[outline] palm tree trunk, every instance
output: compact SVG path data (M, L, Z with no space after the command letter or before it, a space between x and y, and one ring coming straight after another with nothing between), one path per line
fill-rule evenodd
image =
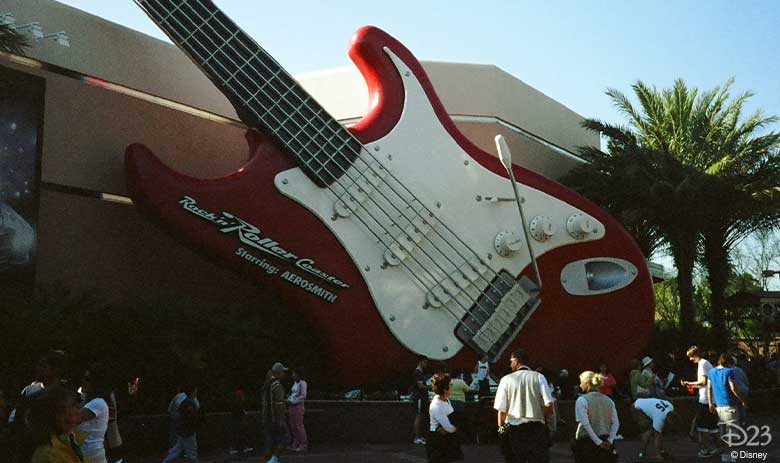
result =
M729 254L726 248L724 232L710 229L704 232L704 262L708 272L709 284L711 292L710 301L713 345L722 352L728 348L728 335L725 322L725 294L730 272Z
M690 334L694 332L695 322L695 313L693 301L694 290L693 283L693 270L696 258L697 240L695 235L693 236L676 237L678 239L669 239L673 258L678 271L677 276L678 287L680 299L680 326L681 332Z

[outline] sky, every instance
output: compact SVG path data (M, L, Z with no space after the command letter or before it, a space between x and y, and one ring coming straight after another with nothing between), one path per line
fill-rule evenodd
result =
M216 4L293 74L353 65L347 55L348 40L357 28L370 24L382 28L407 46L421 60L494 64L582 115L618 123L625 122L603 91L612 87L630 95L632 83L640 79L651 86L670 87L676 78L683 78L689 85L707 90L735 77L734 95L751 89L756 95L747 109L762 109L769 114L780 114L780 60L777 55L780 44L780 3L772 1L603 1L530 1L520 0L444 1L396 0L392 2L299 0L294 2L264 2L244 0L216 0ZM61 0L59 1L161 39L168 39L132 0Z
M352 32L367 24L380 27L406 45L419 60L466 62L495 65L582 115L614 123L626 123L604 92L610 87L631 95L631 85L638 80L662 88L671 86L676 78L683 78L690 86L708 90L735 77L734 96L749 90L756 94L747 106L749 112L761 109L770 115L780 115L780 2L747 0L736 2L724 0L636 1L537 1L515 0L447 1L395 0L391 2L299 0L294 2L216 0L216 4L293 75L353 65L346 54ZM60 0L61 2L150 35L169 40L132 0ZM667 258L660 261L670 269L671 261Z

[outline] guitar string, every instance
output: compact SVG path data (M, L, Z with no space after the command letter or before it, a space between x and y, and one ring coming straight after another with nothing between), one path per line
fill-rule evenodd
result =
M295 122L299 129L302 129L297 133L296 134L292 136L296 142L300 143L300 140L297 139L297 135L301 133L301 132L305 133L310 136L310 134L306 133L306 129L308 125L307 123L306 125L302 127L295 118L292 117L288 115L288 117L285 121L288 119L293 120L293 122ZM234 71L230 78L225 79L223 76L217 76L219 77L229 84L229 82L232 78L234 76L244 67L249 63L244 63L244 65L238 66L238 63L236 63L229 57L227 57L234 65L235 66L239 68L238 70ZM462 274L464 272L463 271L459 269L457 264L451 260L448 256L439 249L436 247L435 243L434 243L429 240L436 250L445 257L454 268ZM442 268L434 258L429 255L426 256L432 261L430 262L432 262L439 267L439 268L451 282L457 286L458 284L453 278L448 275L446 275L447 272ZM187 4L183 2L180 4L167 15L166 16L161 18L161 21L165 22L172 14L174 12L181 9L181 7ZM209 18L203 18L198 12L193 10L193 13L199 17L202 21L208 21L212 18L219 12L217 8L214 9L218 11L216 11L210 15L209 14ZM195 32L191 32L185 37L180 33L176 32L184 42L186 44L189 39L195 36ZM199 58L204 61L204 64L208 65L209 63L208 62L215 53L212 53L209 58L208 58L204 60L202 56L199 52ZM350 194L349 191L340 184L337 185L345 189L346 191L340 195L335 193L333 194L337 196L337 198L343 197L344 194ZM407 217L396 207L396 209L404 218L406 220L410 223L410 225L414 226L414 223ZM189 30L186 25L181 23L180 21L176 20L180 27L189 32ZM394 221L391 217L387 218L396 226L400 229L402 225L400 225ZM220 66L227 72L229 72L230 71L226 68L224 64L218 61L217 61ZM184 11L182 11L182 15L183 13L191 23L195 24L195 21L192 20L192 18L188 17ZM494 304L496 304L496 301L495 301L491 298L489 294L486 294L486 297ZM219 35L219 32L214 29L209 23L208 25L210 29L218 35ZM394 206L394 205L390 199L385 196L384 198L390 205ZM245 91L250 92L250 90L245 87L241 82L237 82L244 88ZM289 91L286 93L288 93L293 90L293 89L288 86L285 85L285 88ZM273 111L267 109L265 113L270 114L273 116ZM268 94L269 93L263 91L268 98L271 100L272 96ZM265 79L260 72L256 69L254 70L258 73L261 78ZM207 37L212 44L216 46L218 45L212 40L208 37ZM256 95L262 91L265 86L265 85L257 92L255 92L255 96ZM327 167L327 163L323 164L324 163L320 162L325 169L328 170ZM462 255L459 257L464 258L464 263L467 264L469 263L467 259L465 259ZM354 179L348 175L346 176L352 180L353 180L353 184L356 183ZM480 307L485 314L489 316L490 314ZM204 45L203 42L198 39L199 44L202 46ZM196 31L203 27L203 25L196 27ZM372 198L372 202L373 202L379 207L381 207L375 200L374 202ZM281 127L284 128L287 132L292 133L286 127ZM379 220L376 220L376 221L380 227L382 226ZM251 76L246 73L244 73L247 77L251 78L253 76ZM322 169L317 169L314 173L316 174ZM323 110L322 109L314 116L319 117L319 112ZM336 122L339 128L343 130L343 127L342 127ZM327 123L322 126L330 128ZM302 105L307 103L305 102L307 101L302 101ZM307 151L309 151L307 147L303 146L306 150ZM317 156L312 156L316 159L314 160L320 161L315 157ZM385 228L385 233L389 234L386 229ZM298 113L299 116L302 116L302 113ZM264 51L258 47L259 51ZM237 50L234 49L234 52L238 53ZM322 132L322 128L318 133L318 134ZM484 280L484 276L480 275L477 276L481 276ZM282 69L283 68L279 67L281 72ZM357 140L353 140L358 144ZM334 136L339 134L337 132ZM367 179L365 175L362 176ZM280 73L279 72L278 70L276 74ZM189 9L192 9L191 5ZM233 34L234 37L237 34ZM246 45L242 45L245 47L246 49ZM241 92L235 92L238 94ZM420 206L424 206L421 203ZM486 270L489 269L486 266ZM417 215L420 216L419 212ZM363 173L358 172L358 173L362 174ZM221 46L224 47L224 44ZM311 98L307 98L307 100L309 99ZM213 69L213 66L209 66L212 67ZM402 243L401 246L403 247ZM232 45L231 48L233 48ZM217 71L216 68L215 71ZM278 119L277 122L279 122ZM426 222L428 222L427 219ZM392 249L389 250L392 251ZM255 55L257 54L256 52Z
M229 32L229 28L221 21L217 14L222 13L221 10L210 2L212 7L215 11L207 18L203 18L186 0L180 3L177 8L171 11L171 14L186 4L193 13L205 23L197 27L197 30L192 32L188 37L194 36L197 31L204 25L206 25L221 39L226 42L220 46L207 36L213 45L220 47L220 49L226 45L239 57L242 55L228 42L236 37L240 29L234 23L233 25L238 31L226 40L219 33L212 25L208 23L211 19L216 19L220 26ZM338 129L334 135L339 136L339 140L343 142L341 147L338 147L331 142L331 138L326 141L335 149L337 154L341 155L348 162L352 163L353 161L346 157L341 151L344 147L347 147L347 143L352 141L362 149L352 153L356 156L355 160L359 160L365 164L368 169L375 173L374 167L369 164L366 160L360 158L359 153L364 150L377 164L381 165L375 157L350 133L344 129L337 121ZM493 273L494 276L498 276L498 273L484 263L477 253L472 250L465 242L434 214L401 182L395 177L393 173L385 169L388 175L416 201L438 222L464 247L470 251L482 264L486 266L489 271ZM251 59L258 58L258 52L262 52L264 56L274 63L278 69L276 72L268 67L261 59L260 62L267 71L272 74L272 78L277 77L280 73L287 77L297 88L300 88L293 77L289 75L279 63L256 43L251 44L257 48L257 51L253 53L251 48L240 40L239 39L239 44L248 52L253 54ZM294 109L298 115L305 117L303 114L297 111L306 104L312 98L304 89L303 92L307 94L305 100L295 93L291 87L283 82L282 83L287 91L283 94L277 90L281 99L285 101L290 107L294 106L291 102L285 99L286 95L292 92L294 96L298 99L301 104L298 108ZM229 55L225 55L238 69L228 78L231 79L240 72L250 80L254 82L253 77L242 70L249 62L240 65L233 60ZM455 253L467 263L469 262L462 253L434 228L434 232L448 245L450 246ZM321 117L319 109L316 113L311 109L307 107L314 117L320 121L324 127L330 128L328 124L329 121L336 121L331 118L326 120ZM457 271L458 265L451 261L448 255L436 247L435 243L434 243L428 239L435 249L450 262ZM411 220L396 207L394 203L385 197L389 204L395 207L398 212L412 225ZM479 273L478 277L484 280L490 286L497 290L490 279ZM261 79L266 80L266 84L270 83L254 65L250 66L258 75ZM385 182L385 183L390 190L403 201L405 201L402 195L395 191L389 183ZM410 208L420 218L427 222L427 220L416 209ZM208 6L201 1L197 0L200 7L208 10ZM324 168L328 161L334 160L332 154L330 159L324 163L318 159L317 160ZM299 124L297 124L305 134L305 129L309 122L305 122L303 127ZM189 21L190 20L195 26L195 22L187 14L183 12ZM362 171L356 168L357 173L367 179ZM348 176L354 186L356 184L356 180ZM340 140L342 134L347 136L347 140ZM301 159L305 165L309 166L309 162ZM260 92L256 92L250 99L256 99L255 96ZM270 99L272 99L268 93L262 92ZM348 193L348 191L345 187L345 191L342 195ZM275 104L271 107L276 106L282 109L278 104ZM286 114L289 117L286 119L291 119L292 115ZM261 90L267 85L263 85L260 89ZM341 199L341 194L336 196ZM269 86L273 89L273 84ZM245 88L248 93L250 90ZM299 144L301 142L296 139ZM334 175L331 171L330 175ZM383 194L379 190L378 193ZM453 283L457 285L457 283L453 281ZM490 300L495 304L495 301ZM185 28L187 28L183 25L181 26ZM229 20L226 15L224 16ZM199 40L198 42L203 45ZM381 177L380 180L384 181ZM229 72L226 68L225 70Z
M473 318L479 320L479 319L474 312L474 306L470 309L466 307L465 308L459 299L458 300L459 294L460 293L450 294L450 293L447 288L443 285L439 285L439 286L443 291L446 295L451 296L452 300L453 298L457 304L461 306L465 313L464 314L468 314ZM468 292L468 288L461 288L463 291L462 295L463 294L466 298L470 298L473 301L476 308L484 313L488 316L488 320L490 318L491 314L487 312L481 304L479 300L475 300ZM212 58L210 57L217 53L215 51L208 59L204 60L202 56L198 52L199 58L203 61L204 65L207 65L212 68L217 75L217 77L224 79L224 77L218 75L219 73L217 69L210 65L209 65L208 61ZM425 250L421 248L421 249L428 259L441 269L445 274L447 273L439 266L438 262L429 255ZM434 282L435 284L435 277L428 272L426 268L415 258L414 257L415 262L430 276ZM461 316L459 315L454 314L446 305L446 301L439 301L444 303L445 305L444 306L447 311L454 317L459 321L460 321ZM474 332L466 322L468 321L464 320L462 324L464 325L464 329L474 334ZM304 128L300 126L296 120L290 116L289 117L289 114L287 119L292 119L301 130L298 133L305 132ZM195 35L194 33L190 33L187 37L188 38L183 39L183 42L186 46L188 40ZM433 293L435 298L438 299L438 296L429 288L421 281L420 281L423 285L428 291ZM176 21L179 25L181 27L185 30L187 30L186 26L179 21L177 19ZM229 72L223 63L217 62L224 70ZM272 111L271 111L266 110L267 114L275 118L276 119ZM369 228L369 231L373 232L365 221L361 220L362 223L368 228ZM489 299L495 304L495 301L492 301L492 299L489 294L484 294L485 297ZM375 217L371 216L373 220L375 220L381 228L382 226L381 224ZM450 276L450 280L456 287L459 286L456 281L455 283L451 277ZM411 268L405 265L410 272L414 274L414 273ZM486 320L477 322L483 326ZM165 22L170 15L169 13L169 15L165 17L162 21ZM248 91L244 85L239 82L238 82L244 89ZM293 138L300 143L300 142L297 138L297 133ZM199 43L203 47L203 43L198 39L196 39ZM193 22L192 19L188 17L187 19L194 24L194 20ZM329 170L326 165L321 166L327 170ZM216 12L209 17L210 18L214 17L217 12ZM289 132L290 131L283 126L280 128L282 128ZM363 206L366 211L371 215L367 208ZM233 73L233 75L234 75L238 74L238 70ZM228 84L230 79L227 79L225 83ZM216 30L212 29L214 28L209 25L210 28L216 32ZM182 36L182 34L177 32L177 35ZM213 40L208 39L215 45L216 45L213 41ZM288 86L288 92L292 90ZM335 196L336 192L331 189ZM492 287L495 288L495 286L490 282ZM203 19L199 14L197 15L202 19ZM197 53L197 52L198 51L194 50L192 51ZM203 26L201 25L202 26L198 26L198 29ZM270 97L267 93L266 94L267 97ZM301 103L305 104L305 100ZM308 151L308 148L304 147L307 151ZM343 188L343 186L339 184L339 186ZM178 6L180 7L184 4L182 4ZM262 119L264 118L260 116L258 116ZM372 203L373 201L376 205L376 202L372 200ZM228 57L232 62L233 60ZM233 64L236 65L235 61ZM385 232L387 234L388 234L386 230ZM322 169L318 169L318 171L320 170ZM380 237L380 241L382 241L381 239ZM244 66L241 67L245 67L245 64ZM398 226L397 223L396 226ZM236 35L235 33L234 36ZM255 92L258 93L260 92ZM278 124L278 119L277 122ZM358 211L353 211L356 212ZM457 271L457 266L456 269Z
M308 101L312 99L310 95L304 91L306 98L302 98L293 91L300 87L292 77L284 69L284 68L269 55L259 45L253 44L258 50L253 53L251 48L239 40L240 45L247 51L253 54L251 59L257 58L260 51L277 66L276 72L260 59L260 62L267 71L272 74L272 78L277 77L282 74L288 78L292 83L293 87L283 82L281 82L287 91L283 94L272 85L269 86L279 94L279 99L265 111L270 114L272 107L277 107L284 112L283 108L278 104L278 100L282 100L291 107L295 106L290 101L286 99L286 94L292 93L298 99L301 104L294 110L297 115L305 117L299 110L307 105ZM234 23L233 25L236 29L229 39L225 40L221 35L209 22L212 19L216 19L220 26L229 32L229 29L217 15L223 12L210 2L211 6L214 10L208 18L204 18L187 1L182 1L176 8L170 12L168 16L185 5L203 22L195 31L191 32L185 40L195 36L196 32L205 25L209 27L217 36L226 43L219 45L207 35L206 37L213 45L218 47L217 52L227 45L239 58L242 58L240 53L229 42L239 34L240 30ZM334 132L334 136L339 136L339 140L343 142L340 148L331 142L332 137L326 140L336 151L336 153L340 155L350 163L354 162L346 157L341 150L345 147L350 140L362 148L354 153L356 160L360 159L370 170L376 174L376 172L371 165L359 156L360 151L365 151L377 164L381 165L375 157L356 139L337 122L339 130ZM498 273L484 263L477 253L470 249L468 245L433 213L388 170L384 169L414 200L428 212L429 216L434 218L454 236L464 247L470 251L487 270L497 277ZM226 85L229 80L234 78L240 72L251 81L254 83L254 78L242 69L252 62L245 62L242 66L235 62L229 55L224 55L237 69L225 82ZM293 135L293 139L301 145L311 155L312 153L297 139L297 135L302 132L307 135L305 128L312 127L309 121L304 121L303 127L294 119L293 115L284 113L287 117L284 122L288 120L293 120L299 128L299 132ZM250 65L260 79L265 80L265 85L261 86L257 92L255 92L249 100L256 99L256 95L262 91L270 101L274 101L273 97L263 90L270 83L254 65ZM422 236L431 244L433 248L441 254L453 267L457 271L466 279L458 264L452 261L448 255L440 249L426 235ZM469 260L437 230L432 226L434 233L438 235L441 240L452 248L452 249L464 262L464 264L469 264ZM376 191L414 228L413 222L380 190ZM316 118L321 122L323 127L330 128L328 122L333 121L332 118L325 120L320 116L320 112L325 110L321 108L315 113L311 108L306 107L315 119ZM501 291L494 285L492 280L487 278L475 269L477 273L477 278L483 279L489 286L500 294ZM433 259L428 256L431 261L441 269L445 279L449 279L452 284L459 286L457 282ZM318 159L315 151L313 158L322 166L315 173L325 167L327 171L327 163L334 159L332 154L329 160L324 163ZM395 191L390 184L385 181L385 184L399 199L406 202L402 195ZM427 223L427 219L421 215L419 211L407 204L408 208L421 219ZM344 194L348 194L352 199L352 195L347 188L339 184L345 191L340 196L334 192L337 199L343 197ZM359 175L368 180L363 171L356 168L355 170ZM193 25L197 23L191 19L183 10L182 12ZM198 1L200 7L208 10L208 6L202 2ZM401 229L400 225L396 224L394 220L385 212L391 222ZM491 298L489 294L484 295L496 306L496 301ZM356 185L357 181L348 175L346 176L352 181L352 185ZM308 167L310 167L310 162L299 158ZM341 134L347 135L347 140L341 140ZM229 69L225 68L224 64L218 62L228 73ZM249 94L252 92L239 82ZM207 61L216 54L215 50L206 61ZM331 171L327 172L335 179L336 177ZM345 174L347 170L339 166L343 171ZM186 26L177 21L186 30ZM379 205L371 198L374 203L379 207ZM202 42L198 40L199 44L203 46ZM488 317L491 315L484 311ZM249 102L245 101L242 103L246 104ZM292 133L288 129L287 133ZM380 176L380 181L384 181Z
M205 25L212 29L212 31L218 34L220 34L207 22L209 21L216 16L219 12L219 10L218 10L213 13L207 18L204 19L198 12L193 9L193 13L199 17L205 23L198 26L197 26L196 30L191 32L186 38L183 38L181 34L177 32L177 35L179 35L184 44L187 44L187 41L194 37L197 32ZM208 62L219 50L226 45L227 43L240 58L241 56L237 50L236 50L230 45L229 44L229 41L233 39L238 33L238 31L231 36L231 38L227 39L225 43L219 48L208 58L204 60L202 56L198 53L200 59L203 60L203 64L213 68L216 74L217 70L217 69L210 65ZM302 132L306 135L311 137L311 134L307 133L305 129L306 129L308 124L305 124L303 128L301 126L295 118L288 114L288 118L286 119L289 119L296 123L296 124L300 130L299 132L294 135L293 134L293 139L300 144L303 145L297 138L297 135L301 133ZM229 78L225 79L224 78L223 76L218 76L221 78L225 80L225 84L229 84L230 79L231 80L240 72L244 73L245 76L251 78L247 73L243 71L243 68L247 66L246 65L251 63L244 63L244 64L240 66L237 70L233 72ZM187 3L183 2L177 6L176 9L172 10L165 18L160 21L165 22L167 21L167 20L176 10L180 10L182 6L183 6ZM420 249L427 255L425 256L441 269L446 275L446 273L442 267L437 263L435 259L434 259L423 250L425 249ZM299 97L293 92L293 94L297 97L298 97L301 102L301 106L295 110L298 111L304 104L305 106L310 98L306 98L308 99L304 100ZM289 87L289 86L285 85L287 92L283 95L279 95L283 98L289 93L295 89ZM489 316L491 316L483 309L480 303L472 298L471 298L477 305L478 308L484 312ZM323 164L322 166L317 172L323 168L328 171L332 176L332 172L330 172L326 164ZM267 109L267 114L275 118L276 120L276 118L273 113L270 109ZM187 30L187 27L179 21L177 19L177 23L179 23L179 26L186 30ZM217 62L224 70L229 72L225 67L223 63L220 63L218 59ZM452 264L454 268L455 266L456 271L459 270L457 265L453 262L450 259L450 264ZM378 223L379 226L383 228L380 222L376 218L372 216L372 219ZM455 281L450 277L450 280L456 287L460 285ZM338 185L346 191L342 194L347 194L349 193L347 189L340 184ZM450 295L447 290L444 286L445 285L440 285L442 289L444 289L445 294L446 294ZM467 309L463 307L465 311L473 316L474 315L471 310ZM191 19L193 18L188 17L187 19L194 25L197 23ZM226 55L226 58L230 59L231 63L232 61L235 66L238 63L233 62L233 59ZM458 294L457 293L453 295L451 295L458 303L457 298ZM236 81L248 92L249 92L240 81ZM263 91L265 94L267 98L271 99L271 96L267 94L269 93ZM468 293L464 288L464 293L467 297L471 297ZM365 222L361 220L367 228L371 231L369 226ZM446 257L448 257L441 250L437 249L440 253ZM319 118L319 115L320 111L319 111L313 116ZM306 146L303 146L310 155L311 153ZM348 176L349 180L353 180L353 184L356 184L355 180ZM408 221L409 221L411 225L415 225L406 217L403 217ZM200 40L196 38L201 46L205 45L200 41ZM255 70L260 76L261 78L265 79L255 68ZM318 136L322 131L322 129L321 129L317 132ZM299 111L298 115L305 117ZM389 204L391 202L389 199L385 197ZM419 261L416 263L422 267L423 267ZM247 48L245 44L242 44L243 48ZM264 119L264 117L258 115L256 115L262 119ZM216 18L218 22L222 23L221 22L219 18ZM218 45L212 41L214 40L209 40L213 43L211 44ZM307 108L310 112L315 113L309 108ZM426 285L422 285L424 286L430 291L431 291ZM182 13L186 16L187 16L185 12L183 10ZM389 235L389 234L385 228L385 233ZM278 108L283 111L284 111L284 109L280 107ZM225 24L221 24L226 30L227 28L223 25ZM331 191L335 194L337 193L331 189ZM397 226L400 228L399 224L393 224ZM286 132L290 132L290 131L285 128ZM344 154L342 153L341 153L339 148L336 149L339 149L339 154ZM283 128L285 127L281 124L279 125ZM379 206L380 205L375 202L375 203L379 208ZM191 10L193 8L189 5L186 5L189 6ZM323 127L331 128L326 125ZM366 210L369 214L370 216L370 211ZM492 297L491 300L495 305L495 301L492 301ZM327 141L329 142L333 137ZM434 246L435 248L435 244L431 242ZM410 271L411 273L411 269L407 267ZM432 278L434 281L435 283L435 278ZM454 313L452 315L457 317ZM269 68L269 72L273 72L270 70ZM278 119L276 123L279 123ZM352 211L356 213L358 212L356 211ZM420 216L419 212L417 216ZM391 249L390 252L394 252ZM200 6L203 7L202 3ZM396 193L399 197L401 196ZM481 276L482 275L478 273L478 275L480 275ZM258 93L260 92L256 92L256 94ZM391 220L392 222L392 218L390 218ZM430 274L429 272L429 276L431 276ZM488 296L489 299L489 295L485 295ZM469 331L473 331L471 330L469 329ZM206 37L208 38L207 34ZM275 75L278 75L278 71L277 74ZM458 304L461 305L462 307L462 304ZM466 327L468 328L467 324ZM268 82L265 83L268 84ZM416 209L415 212L417 212ZM403 246L402 243L401 246ZM463 257L462 254L461 257ZM468 263L468 261L465 262ZM491 286L493 286L492 283ZM236 95L239 96L241 95ZM351 198L351 193L350 196Z
M428 287L426 283L405 263L402 262L403 264L409 271L427 291L432 292L432 289ZM384 244L389 251L389 248L382 240L362 218L356 215L356 216L364 225L378 240ZM454 295L452 299L464 310L465 314L471 314L470 309L463 305L463 304L458 298L459 295ZM435 278L414 256L410 256L418 265L424 271L428 274L431 280L435 282ZM456 321L460 322L460 316L452 312L452 310L444 304L442 306ZM473 335L477 335L474 331L470 326L465 323L462 323L465 329ZM383 228L382 224L375 217L371 216L370 211L367 210L368 213L374 221L376 221L380 228ZM204 61L204 65L211 67L213 72L218 75L217 69L213 68L211 65ZM171 27L171 32L177 35L181 38L181 34L175 31ZM197 51L193 50L193 53L197 54L201 61L203 58ZM158 11L151 5L147 5L151 8L155 10L154 14L159 15ZM484 311L478 301L474 301L477 306ZM468 293L464 291L465 296L474 300ZM177 20L176 20L182 28L186 27ZM328 184L328 189L335 194L335 191L332 190ZM262 120L263 118L257 114L254 115L258 117ZM386 231L385 231L385 235L392 236ZM270 116L276 118L273 114L269 112ZM161 22L165 22L167 20L161 20ZM436 262L428 256L434 263ZM220 62L220 66L224 67ZM227 85L230 86L229 82ZM201 42L201 46L203 45ZM231 90L235 90L231 88Z

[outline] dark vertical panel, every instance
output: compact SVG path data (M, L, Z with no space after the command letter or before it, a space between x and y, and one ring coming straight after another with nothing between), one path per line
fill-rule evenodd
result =
M41 147L43 125L45 80L41 78L5 68L0 66L0 290L12 285L19 285L32 289L34 284L36 255Z

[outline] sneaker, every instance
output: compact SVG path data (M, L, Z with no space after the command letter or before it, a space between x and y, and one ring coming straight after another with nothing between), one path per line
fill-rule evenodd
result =
M712 457L711 451L706 449L700 449L697 454L696 456L699 458L709 458L711 455Z
M241 451L244 453L249 453L253 451L254 449L251 447L246 447Z
M268 463L279 463L278 457L274 455L269 459L265 462Z
M639 453L635 461L637 463L643 463L648 461L648 460L644 453Z
M663 461L670 461L674 460L674 456L665 451L663 451L659 453L659 455Z
M228 453L231 455L234 455L238 453L238 450L234 449L230 449Z
M422 445L426 445L426 440L423 438L415 438L413 442L415 444Z

